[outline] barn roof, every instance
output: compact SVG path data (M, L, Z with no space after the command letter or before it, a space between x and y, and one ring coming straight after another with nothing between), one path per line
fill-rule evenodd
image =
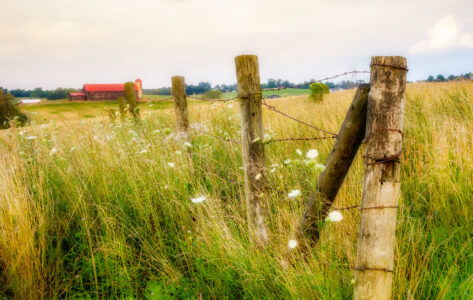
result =
M87 92L117 92L124 91L124 84L84 84L84 90Z

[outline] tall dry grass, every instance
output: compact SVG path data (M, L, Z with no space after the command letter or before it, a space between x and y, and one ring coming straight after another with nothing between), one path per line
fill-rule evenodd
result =
M319 245L306 255L288 248L288 241L292 239L307 200L314 189L318 172L304 164L304 159L295 150L317 149L320 154L318 160L323 163L334 141L272 143L266 146L268 192L265 199L272 242L267 249L258 249L248 239L244 205L242 164L239 145L222 139L239 139L238 102L237 103L190 105L190 120L195 124L191 134L192 147L169 130L174 127L174 111L166 110L145 113L143 123L111 123L107 120L4 130L0 142L0 192L0 292L4 297L20 299L77 298L140 298L163 299L202 297L206 299L344 299L351 296L353 272L350 267L355 261L359 214L356 210L345 212L342 222L325 224ZM398 219L394 297L402 299L471 299L473 295L473 155L469 154L473 144L473 85L470 81L456 83L410 84L407 89L404 150L402 158L402 196ZM305 95L270 101L276 107L317 126L337 133L355 91L345 91L328 95L322 103L313 104ZM318 136L318 133L265 109L264 114L265 129L273 138ZM359 154L336 200L336 206L354 205L360 203L363 166ZM302 190L302 197L290 199L286 196L293 189ZM207 198L203 203L192 203L190 199L203 195Z

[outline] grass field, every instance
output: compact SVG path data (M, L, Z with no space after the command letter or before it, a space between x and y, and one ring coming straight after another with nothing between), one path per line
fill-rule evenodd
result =
M103 111L104 103L71 103L23 108L37 113L38 120L56 117L49 125L5 130L0 135L0 195L0 295L4 298L27 299L33 298L116 299L348 299L353 291L354 265L359 218L358 210L344 211L342 222L325 224L319 244L306 255L288 247L288 241L293 238L307 200L315 188L318 171L304 164L304 154L311 149L319 150L318 162L324 163L334 141L276 143L265 146L269 192L263 197L268 213L271 242L267 249L258 248L249 241L245 217L241 146L221 139L239 139L240 125L238 102L189 104L189 112L192 125L190 146L171 130L175 127L172 103L142 108L143 122L112 123L106 118L86 118ZM402 195L398 217L394 286L394 299L473 299L473 293L473 96L472 81L464 82L409 84L407 88L401 178ZM328 94L322 103L312 103L305 95L271 100L272 105L316 126L337 132L354 95L354 90ZM293 137L314 137L318 133L264 109L264 130L274 138ZM336 207L360 204L363 163L359 152L336 200ZM72 119L82 118L84 122L70 122L61 109L77 111ZM290 200L287 196L292 189L301 189L301 197ZM205 195L206 201L194 204L190 199Z

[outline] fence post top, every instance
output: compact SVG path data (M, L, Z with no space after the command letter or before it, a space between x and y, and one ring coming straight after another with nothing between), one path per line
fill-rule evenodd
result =
M184 81L184 76L176 75L177 76L172 76L172 81L176 80L180 80Z
M235 61L239 60L248 59L258 59L258 56L256 55L246 54L242 54L244 55L239 55L235 57Z
M381 67L390 67L403 70L408 71L407 66L407 60L405 57L401 56L373 56L371 59L371 66L372 68L376 66Z

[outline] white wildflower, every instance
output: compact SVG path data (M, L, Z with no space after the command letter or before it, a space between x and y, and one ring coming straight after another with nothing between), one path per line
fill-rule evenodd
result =
M279 167L279 164L272 164L271 167L274 168Z
M301 191L299 190L293 190L288 194L288 198L295 198L300 196L301 195Z
M233 107L233 104L229 104L228 107L230 109L234 108Z
M289 165L291 162L291 160L289 159L287 159L283 161L284 166L285 165Z
M32 115L37 115L39 113L35 112L31 112Z
M255 177L255 180L260 180L262 176L259 172Z
M276 170L276 168L273 168L269 171L272 173L274 173Z
M317 172L321 172L325 170L325 166L322 164L316 164L314 167L314 168Z
M184 145L185 147L190 148L192 147L192 144L189 142L185 142Z
M50 155L54 155L57 151L57 149L58 148L54 147L50 150Z
M70 152L72 153L76 148L77 147L71 147Z
M26 131L20 131L18 134L21 136L25 134Z
M270 134L264 134L263 139L263 144L266 144L272 141L272 138Z
M329 213L325 220L327 221L334 222L338 222L342 220L343 218L342 214L338 211L333 211Z
M172 168L174 168L175 164L172 162L168 162L167 165Z
M306 155L307 158L310 159L314 159L318 157L318 151L316 149L312 149L308 151Z
M148 152L146 149L144 149L140 151L139 154L144 154Z
M301 150L300 149L296 149L296 153L299 155L302 155L303 154Z
M295 240L289 240L288 245L288 246L290 249L294 249L296 246L297 248L298 242Z
M37 138L36 136L28 136L24 139L31 140L33 140Z
M180 155L183 153L181 151L177 150L175 152L176 155Z
M191 201L193 203L200 203L206 200L206 197L204 196L198 196L200 197L192 198Z

